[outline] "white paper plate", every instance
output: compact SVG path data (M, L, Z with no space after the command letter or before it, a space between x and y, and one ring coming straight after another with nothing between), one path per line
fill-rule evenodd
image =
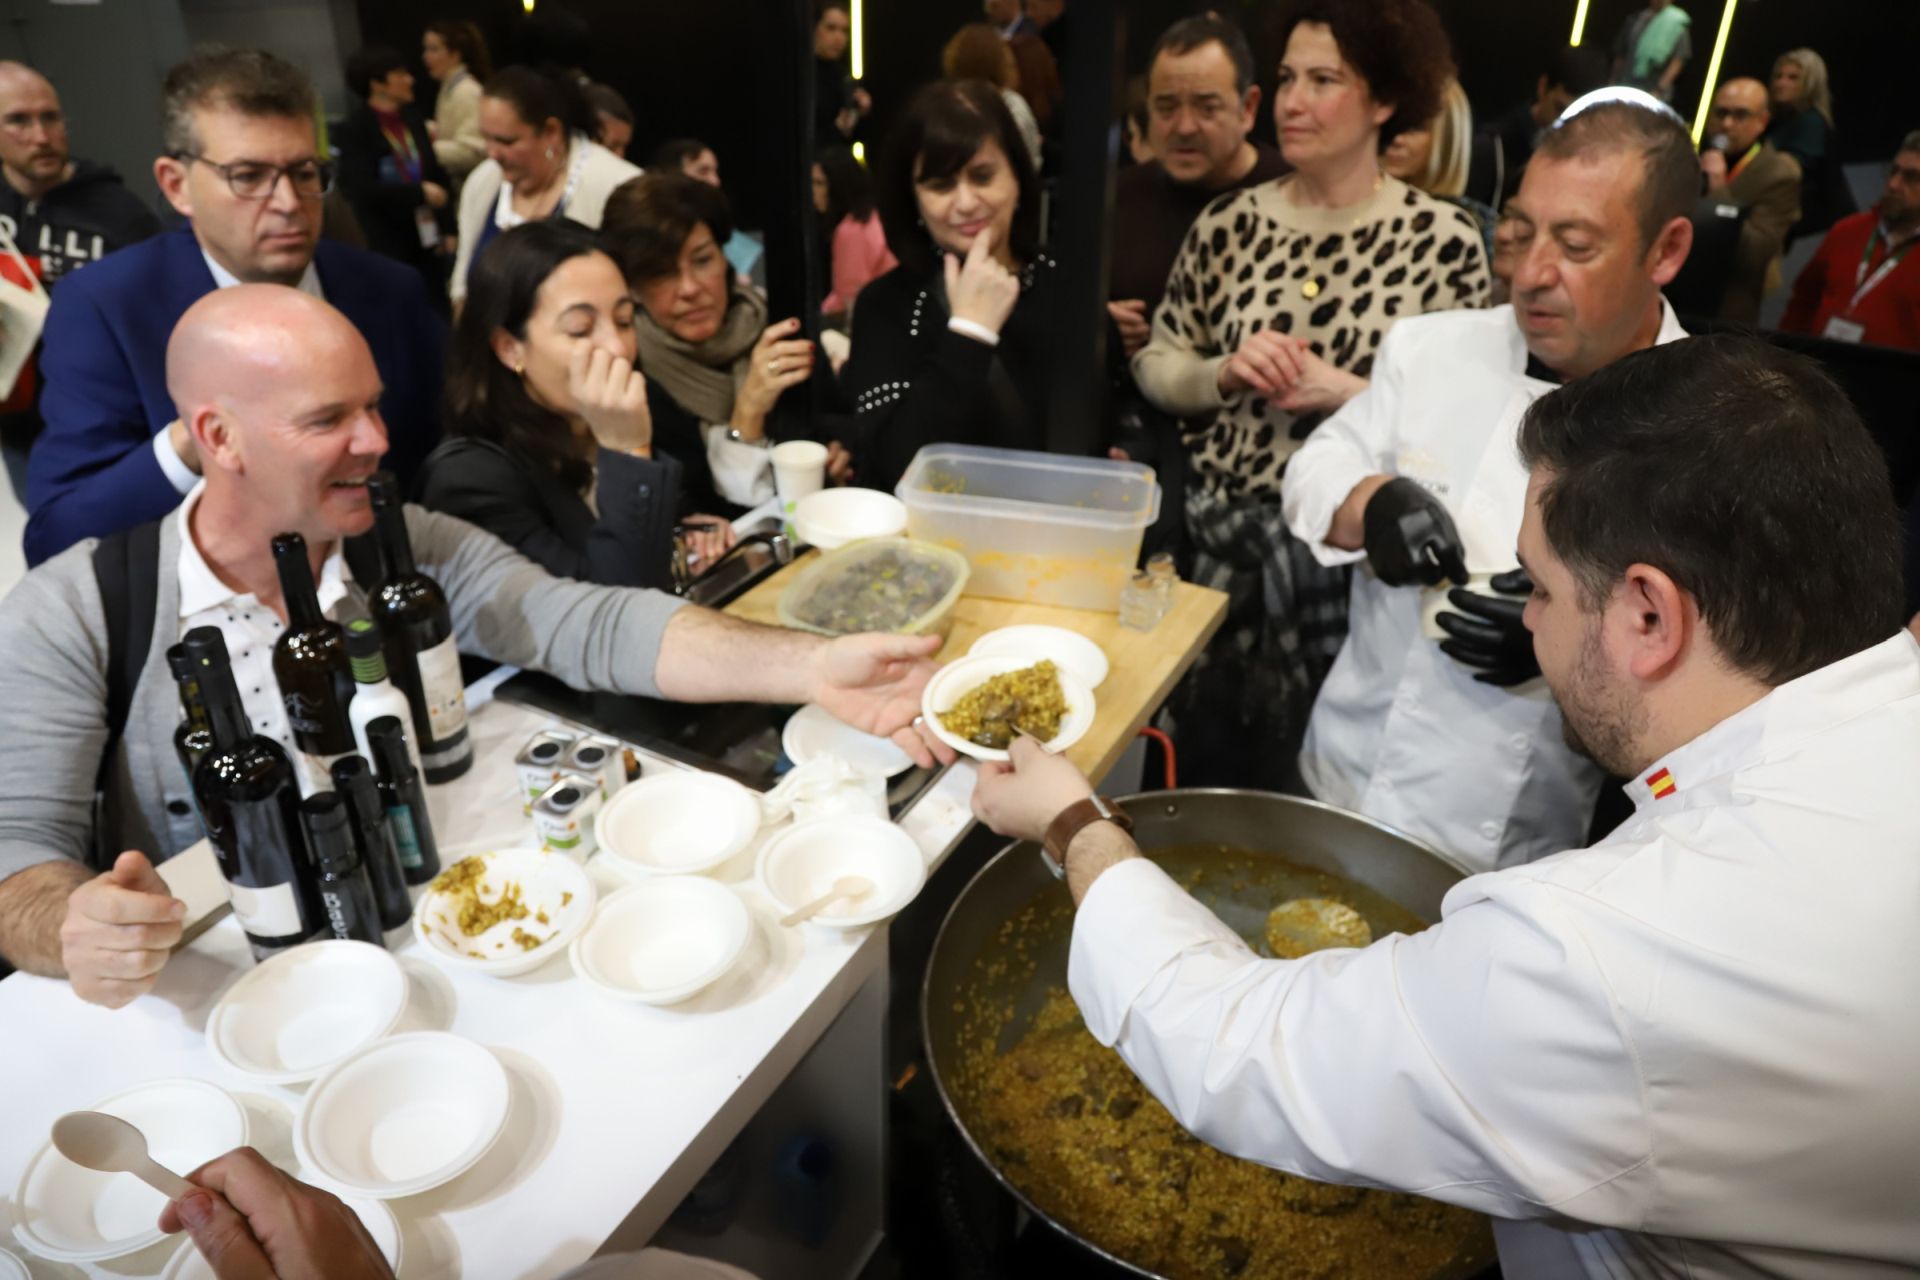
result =
M758 795L740 784L714 774L678 769L655 774L623 787L597 814L595 834L601 857L631 881L649 876L695 873L718 866L745 849L761 826L762 812Z
M478 854L488 868L482 882L482 902L494 902L511 885L518 885L528 917L496 923L475 938L462 934L450 897L431 888L416 902L412 929L429 956L444 967L506 978L530 972L566 949L591 918L598 893L584 869L566 853L534 849L519 849ZM542 940L529 950L513 939L516 931Z
M570 954L576 973L595 989L614 998L657 1006L684 1001L722 977L737 962L752 934L751 917L741 899L728 887L701 876L654 876L611 894L601 905L591 926L574 942Z
M939 739L961 753L980 760L1007 761L1007 751L980 746L947 730L940 720L939 713L950 710L963 695L993 677L1032 666L1040 659L1019 655L970 656L954 661L936 672L923 691L922 710L926 725ZM1057 674L1068 710L1054 738L1042 745L1055 752L1068 748L1084 736L1094 721L1096 709L1093 692L1071 672L1061 667Z
M20 1244L41 1257L62 1262L95 1262L131 1254L164 1239L156 1223L168 1199L130 1174L97 1172L79 1167L54 1150L49 1140L23 1170L14 1194L15 1236ZM153 1160L183 1176L218 1156L249 1142L245 1109L224 1090L201 1079L168 1079L123 1092L87 1107L131 1122L145 1134Z
M342 1200L360 1220L396 1275L400 1273L403 1254L401 1228L391 1209L380 1201L362 1197L342 1196ZM217 1280L214 1272L189 1236L171 1258L160 1280Z
M861 731L844 723L816 704L810 704L794 714L787 722L782 735L782 745L789 759L798 767L824 756L839 758L863 774L876 777L892 777L912 767L913 762L907 753L889 739Z
M772 837L761 851L757 872L761 884L783 916L829 892L842 876L861 876L875 887L862 899L833 903L810 922L841 929L863 927L896 914L912 900L925 882L925 860L917 844L902 829L887 821L869 817L822 819L790 827Z
M849 487L831 487L806 495L796 502L792 514L793 527L802 540L824 552L861 540L904 535L908 524L908 510L900 499L882 491Z
M1098 689L1110 672L1109 659L1098 644L1077 632L1048 625L1029 624L1004 627L981 635L969 649L970 657L1009 654L1025 657L1027 666L1042 659L1052 659L1061 670L1073 673L1090 689Z
M0 1249L0 1280L32 1280L31 1274L25 1264L8 1250Z
M287 1084L310 1080L363 1046L389 1034L404 1012L408 995L407 979L397 962L383 948L359 941L327 940L292 948L257 965L225 992L209 1016L205 1040L216 1057L240 1072L272 1083Z
M507 1121L511 1086L504 1067L493 1053L475 1042L444 1032L413 1032L377 1042L327 1072L310 1089L294 1124L295 1150L302 1164L333 1191L383 1200L421 1193L450 1181L477 1163L497 1140Z

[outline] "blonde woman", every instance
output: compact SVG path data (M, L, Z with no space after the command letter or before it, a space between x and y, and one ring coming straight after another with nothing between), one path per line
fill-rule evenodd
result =
M1474 124L1469 101L1457 79L1449 79L1443 88L1441 109L1425 127L1397 134L1380 157L1384 172L1434 197L1457 206L1472 215L1479 227L1488 260L1493 258L1492 232L1497 218L1494 208L1466 196Z
M1838 161L1832 98L1825 59L1809 48L1797 48L1781 55L1774 63L1770 80L1771 120L1765 136L1777 150L1794 156L1802 166L1802 218L1790 234L1795 237L1824 231L1837 219L1853 211L1853 202L1842 177Z

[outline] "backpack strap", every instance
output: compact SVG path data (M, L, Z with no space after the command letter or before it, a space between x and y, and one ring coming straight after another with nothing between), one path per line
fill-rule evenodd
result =
M107 738L97 772L96 788L103 791L110 763L126 729L134 695L149 654L153 637L159 570L160 521L156 520L103 537L96 546L92 558L107 630Z

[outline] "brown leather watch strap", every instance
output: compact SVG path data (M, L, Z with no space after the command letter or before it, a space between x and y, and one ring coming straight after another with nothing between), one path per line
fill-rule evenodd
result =
M1067 850L1080 831L1093 822L1110 821L1129 834L1135 828L1132 819L1116 804L1096 795L1076 802L1065 809L1050 823L1043 837L1043 848L1050 866L1056 875L1064 877Z

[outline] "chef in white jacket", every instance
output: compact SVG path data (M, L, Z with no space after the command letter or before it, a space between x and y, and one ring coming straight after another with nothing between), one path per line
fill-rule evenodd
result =
M1299 763L1313 796L1405 831L1475 871L1510 865L1581 843L1603 778L1598 769L1568 750L1520 622L1521 598L1488 599L1486 577L1512 569L1526 480L1513 449L1519 419L1531 401L1564 379L1581 376L1635 350L1686 336L1659 293L1688 255L1698 176L1690 138L1671 109L1644 94L1612 89L1576 102L1543 137L1508 215L1519 225L1519 256L1510 306L1412 317L1393 326L1381 347L1370 388L1319 427L1289 463L1283 482L1284 513L1292 531L1326 565L1362 562L1351 579L1349 635L1315 702ZM1476 593L1452 598L1472 613L1434 618L1444 605L1442 573L1459 578L1475 574ZM1495 579L1491 586L1526 588L1521 579Z
M1882 1277L1920 1269L1920 820L1920 644L1904 629L1899 531L1883 459L1843 394L1811 363L1751 338L1722 336L1665 345L1627 357L1536 402L1519 436L1530 479L1518 550L1537 587L1525 611L1540 664L1576 740L1628 784L1636 814L1598 845L1461 881L1428 931L1290 960L1263 960L1138 851L1069 763L1016 741L1010 766L983 765L975 811L1002 833L1046 840L1078 902L1067 979L1093 1036L1115 1047L1182 1124L1223 1151L1316 1179L1409 1191L1491 1213L1508 1277Z

